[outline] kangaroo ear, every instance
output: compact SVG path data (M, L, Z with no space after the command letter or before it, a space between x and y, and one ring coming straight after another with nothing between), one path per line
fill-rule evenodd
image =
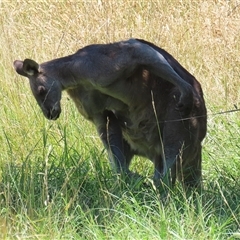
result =
M34 61L30 59L25 59L24 61L16 60L14 62L14 67L17 73L23 76L28 77L32 76L40 71L38 71L39 68L39 64Z

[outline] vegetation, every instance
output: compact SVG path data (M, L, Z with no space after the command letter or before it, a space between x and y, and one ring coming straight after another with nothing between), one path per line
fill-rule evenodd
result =
M240 235L240 112L216 114L223 111L240 108L240 6L238 1L157 0L141 1L120 0L116 1L99 1L64 2L54 3L50 1L34 2L0 1L0 89L0 140L1 144L0 161L0 239L212 239L238 239ZM167 202L160 201L158 192L151 183L152 166L150 162L138 157L133 160L132 169L145 177L134 181L118 179L110 170L106 154L93 126L80 116L73 104L64 93L62 101L62 115L56 122L45 120L30 91L28 82L13 71L12 62L16 59L32 58L39 62L70 54L83 46L93 43L103 43L127 39L132 37L143 38L164 48L170 53L201 82L208 110L208 133L203 146L203 163L204 191L195 198L191 196L186 197L179 184L172 192Z

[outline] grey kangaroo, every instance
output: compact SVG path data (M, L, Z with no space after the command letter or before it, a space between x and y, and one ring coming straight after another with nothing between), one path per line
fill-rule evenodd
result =
M130 173L129 165L134 155L139 155L150 159L154 165L154 180L159 181L163 180L169 185L173 186L177 178L181 181L184 187L200 187L202 174L201 167L201 143L206 133L206 110L200 83L169 54L164 50L147 41L138 39L128 39L130 40L106 44L89 45L68 56L52 60L41 64L29 59L14 61L14 67L17 73L29 79L31 90L45 117L55 121L61 113L60 103L62 90L66 90L75 103L80 113L95 125L102 141L108 152L109 158L117 173Z

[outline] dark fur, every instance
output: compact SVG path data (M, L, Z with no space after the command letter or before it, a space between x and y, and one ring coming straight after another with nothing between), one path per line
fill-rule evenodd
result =
M139 39L104 45L91 45L79 50L75 54L38 65L37 63L31 60L20 61L16 60L14 64L16 71L20 74L29 78L32 91L45 116L50 119L57 119L61 111L60 102L62 90L66 90L75 103L80 113L94 124L109 154L109 158L119 172L129 172L129 165L133 156L138 155L148 158L155 164L154 179L162 179L166 176L169 169L171 169L172 184L177 178L186 186L199 186L201 182L201 143L206 133L206 110L201 87L198 81L167 52L151 43ZM161 54L160 58L155 57L156 52Z

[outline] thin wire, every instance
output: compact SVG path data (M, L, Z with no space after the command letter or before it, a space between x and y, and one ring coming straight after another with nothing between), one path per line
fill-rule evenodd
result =
M233 110L229 110L221 112L214 113L203 115L195 116L184 118L171 120L163 121L159 121L159 123L174 122L189 120L193 118L199 118L203 117L212 116L226 114L240 111L240 109L231 109Z

